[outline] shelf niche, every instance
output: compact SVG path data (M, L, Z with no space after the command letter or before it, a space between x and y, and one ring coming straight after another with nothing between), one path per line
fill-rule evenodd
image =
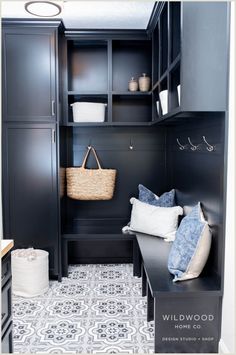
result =
M145 40L121 40L114 40L113 42L112 67L113 71L112 84L112 90L114 91L121 92L128 91L128 83L132 76L138 79L145 72L150 78L152 74L152 54L151 41Z
M106 92L108 89L108 66L107 41L79 41L68 41L68 91L87 92Z
M108 100L107 95L103 94L98 95L98 94L91 95L87 94L89 95L68 95L68 121L69 123L73 123L73 111L71 105L72 103L79 102L85 102L98 103L102 103L107 104L108 102ZM108 120L108 107L106 107L105 110L105 118L104 122L107 122ZM98 124L98 123L94 122L79 122L74 124L78 124L83 123L86 124ZM103 124L103 122L99 122L100 125L101 124Z
M138 95L134 96L130 95L113 95L112 116L112 121L115 123L119 122L128 123L139 123L150 122L152 119L152 107L151 105L152 99L151 95Z
M179 2L171 2L169 3L170 19L170 25L171 39L170 58L170 62L172 63L180 53L181 33L181 3Z

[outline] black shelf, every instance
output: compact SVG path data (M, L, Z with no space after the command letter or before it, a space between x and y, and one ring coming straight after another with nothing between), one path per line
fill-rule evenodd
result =
M96 218L98 219L90 218L84 219L79 219L72 221L72 223L66 225L63 231L63 234L66 238L66 235L107 235L105 234L112 235L122 235L126 236L127 235L122 233L122 228L130 221L125 218Z
M152 93L152 91L145 92L137 91L133 92L129 91L112 91L112 95L117 96L140 96L151 95Z
M77 127L85 127L90 126L94 127L99 126L97 127L102 126L109 126L112 124L109 122L68 122L67 121L66 126Z
M103 96L108 94L108 91L68 91L68 95L85 96Z
M177 116L181 114L185 114L181 111L181 107L178 107L176 108L164 115L160 115L159 118L154 119L156 120L153 120L152 124L163 123L163 122L176 117ZM188 113L187 114L188 116Z
M180 65L180 61L181 59L180 52L176 57L171 63L169 66L168 71L169 72L173 69L178 65Z
M127 121L129 122L69 122L64 126L79 127L97 127L118 126L148 126L152 123L151 121L145 122L131 122Z

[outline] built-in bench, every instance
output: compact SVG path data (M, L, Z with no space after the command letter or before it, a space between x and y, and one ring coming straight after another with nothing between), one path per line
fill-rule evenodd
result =
M140 254L135 233L123 234L122 231L122 227L127 224L128 221L124 219L93 219L91 220L79 220L79 223L75 223L66 227L62 234L62 276L68 277L68 263L82 264L93 263L133 263L134 267L134 276L140 276Z
M155 353L205 353L218 352L218 345L220 334L220 315L222 295L220 278L214 273L204 272L198 278L174 283L173 276L169 272L167 267L168 257L171 245L160 238L152 236L136 233L136 236L141 256L139 267L136 264L136 269L141 270L142 278L142 296L147 295L147 321L154 320L155 332Z

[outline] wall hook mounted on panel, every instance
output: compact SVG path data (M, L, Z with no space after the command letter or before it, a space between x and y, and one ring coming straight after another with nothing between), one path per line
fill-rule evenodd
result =
M89 140L88 149L91 149L92 145L91 146L92 142L91 137Z
M190 137L188 137L188 141L191 147L190 146L191 150L195 151L196 149L197 151L197 146L192 143L190 139Z
M180 151L181 150L184 150L185 148L185 146L181 144L178 138L176 140L179 146Z
M202 137L204 142L205 142L207 146L206 149L210 152L212 152L214 150L214 146L210 145L206 140L205 136Z
M130 142L129 149L132 150L133 150L134 147L133 146L132 140L130 138Z

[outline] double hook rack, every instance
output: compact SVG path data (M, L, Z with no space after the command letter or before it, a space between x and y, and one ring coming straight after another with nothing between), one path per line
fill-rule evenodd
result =
M187 150L189 148L193 151L199 150L199 149L201 145L194 145L191 140L189 136L188 139L189 144L184 145L180 143L179 139L177 138L176 140L180 150ZM205 144L207 151L211 152L215 150L215 147L207 142L206 137L204 136L202 136L202 138Z
M129 146L129 150L133 150L134 148L134 146L132 138L130 138ZM90 137L89 142L87 147L89 150L92 146L92 140Z

